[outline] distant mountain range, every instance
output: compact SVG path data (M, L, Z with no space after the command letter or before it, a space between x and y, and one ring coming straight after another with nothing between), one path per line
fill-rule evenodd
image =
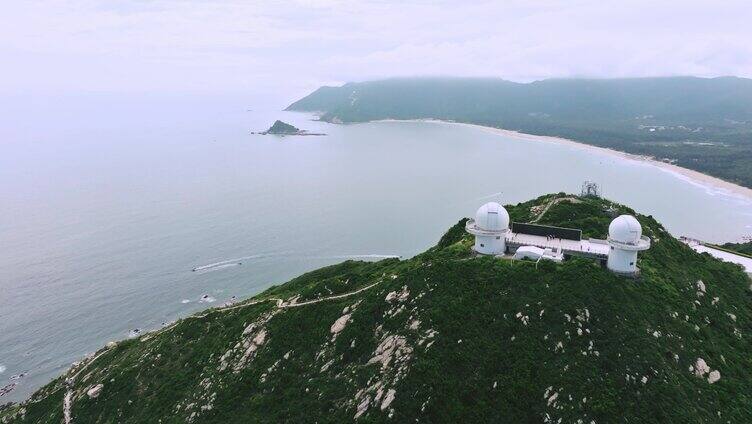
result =
M290 105L287 110L319 112L323 120L334 122L361 122L384 119L438 119L477 124L533 134L564 137L590 144L653 157L728 180L752 188L752 80L733 77L712 78L668 77L663 78L611 79L556 79L527 83L515 83L499 79L481 78L405 78L346 84L340 87L323 87Z
M591 260L573 258L562 263L519 261L472 254L473 238L465 232L465 219L449 229L436 246L408 260L388 259L377 262L348 261L310 272L243 302L217 307L185 318L165 328L105 346L20 403L0 406L0 423L405 423L409 422L504 423L752 423L752 301L749 278L740 267L698 253L670 235L660 223L629 208L598 198L569 199L555 204L551 195L507 207L512 220L583 229L583 236L604 238L614 214L635 214L653 245L639 255L640 279L634 280L616 275Z

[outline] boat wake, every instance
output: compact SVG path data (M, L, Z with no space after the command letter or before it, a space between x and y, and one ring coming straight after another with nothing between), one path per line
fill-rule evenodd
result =
M207 294L204 294L199 301L201 303L212 303L216 301L216 298L213 297Z
M333 256L330 258L339 259L358 259L367 260L371 259L372 260L391 259L394 258L399 259L403 256L397 255L375 254L362 254L360 255L354 254L352 255L343 255Z
M205 272L215 270L242 265L242 262L235 260L227 260L229 261L224 261L205 265L199 266L192 269L193 272Z
M257 259L272 256L274 256L269 254L256 254L258 255L253 255L220 261L204 265L199 266L192 269L193 272L199 272L204 271L204 272L242 265L244 260Z
M400 259L403 256L391 254L359 254L339 255L322 257L302 255L303 256L296 256L288 252L289 253L265 254L259 254L224 260L204 265L198 266L192 269L193 272L201 273L205 273L231 267L243 265L243 261L247 261L255 259L266 258L277 256L284 256L293 259L345 259L368 260L378 260L394 258Z
M196 268L193 269L194 272L217 270L225 268L233 267L242 265L242 262L230 262L232 263L227 263L209 266L207 266Z

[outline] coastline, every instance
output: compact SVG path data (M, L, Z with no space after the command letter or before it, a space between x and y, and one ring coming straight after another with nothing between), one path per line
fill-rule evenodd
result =
M554 143L601 153L653 166L672 174L693 184L722 191L726 194L752 201L752 189L729 182L722 179L693 170L657 160L650 157L633 154L612 149L588 144L574 140L553 136L534 135L521 132L474 124L433 119L413 119L409 120L385 119L370 122L424 122L463 126L478 129L496 134L523 140Z

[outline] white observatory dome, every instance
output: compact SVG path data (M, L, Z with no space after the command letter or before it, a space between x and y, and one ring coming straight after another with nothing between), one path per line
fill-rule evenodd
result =
M502 231L508 229L510 220L509 215L505 208L496 202L489 202L480 207L476 212L475 221L475 225L482 230L491 231Z
M609 239L619 243L630 244L637 244L642 235L642 229L640 224L634 216L628 215L620 215L612 221L609 227Z

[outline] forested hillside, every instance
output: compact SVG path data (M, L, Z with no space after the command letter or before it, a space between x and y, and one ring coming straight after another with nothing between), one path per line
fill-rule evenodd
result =
M461 78L429 78L395 79L346 84L340 87L323 87L289 106L289 110L322 112L322 119L333 122L360 122L383 119L420 119L429 118L471 123L541 135L558 136L636 154L651 156L752 188L752 80L729 77L711 79L687 77L600 80L574 79L547 80L524 84L495 79Z
M464 232L464 219L450 229L433 248L409 260L390 259L374 263L350 261L310 272L243 302L206 311L137 338L110 344L34 394L27 402L0 408L1 423L155 423L342 422L665 423L752 422L752 295L749 278L737 267L697 253L670 235L653 217L636 215L653 243L651 249L640 254L641 279L621 278L588 259L535 263L474 255L471 250L472 238ZM587 235L604 237L613 213L635 213L628 208L596 198L576 202L564 201L551 206L541 223L581 227ZM548 196L508 207L512 220L529 221L552 198Z

